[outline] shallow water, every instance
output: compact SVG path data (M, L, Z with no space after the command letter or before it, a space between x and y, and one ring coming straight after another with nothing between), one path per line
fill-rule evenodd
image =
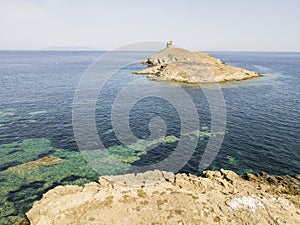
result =
M91 180L96 180L99 174L93 170L78 151L72 128L72 106L75 90L83 74L90 64L105 52L10 51L0 51L0 185L0 212L1 224L17 223L20 218L44 192L60 184L83 184ZM265 75L264 77L240 82L221 84L227 110L227 123L224 141L218 155L208 169L229 168L239 173L248 172L265 171L272 174L292 174L300 172L300 140L299 136L300 126L300 53L215 52L210 53L230 64L259 72ZM180 117L177 110L170 104L164 100L152 97L147 98L135 104L130 113L131 131L142 140L150 136L148 124L154 116L160 116L166 123L168 138L149 141L141 140L128 147L122 146L112 127L110 113L114 100L123 87L141 77L130 73L144 67L139 64L132 64L118 71L105 86L97 102L96 113L96 123L98 132L106 148L99 157L101 167L97 168L100 174L118 174L130 171L132 165L137 166L148 165L162 160L170 154L176 146L181 135L186 135L192 140L198 140L198 146L190 159L180 171L199 174L198 168L201 157L211 134L210 130L211 124L209 105L201 86L187 85L183 87L196 105L199 116L201 133L181 134ZM29 170L7 169L48 155L57 156L64 159L63 163L47 167L34 167ZM162 89L166 95L176 92L180 87L171 83L160 83L149 81L144 77L146 83L152 87ZM151 53L131 53L138 54L137 58L144 59ZM120 60L128 55L120 55Z

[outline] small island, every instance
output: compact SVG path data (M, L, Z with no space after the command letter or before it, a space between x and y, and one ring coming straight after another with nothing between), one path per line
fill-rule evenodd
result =
M262 75L256 72L233 66L228 65L220 60L202 52L196 51L191 51L181 48L175 48L172 41L168 41L166 48L162 49L159 53L142 62L142 64L147 65L148 68L132 73L135 74L148 74L148 79L159 81L171 81L189 83L211 83L233 81L239 81L262 76Z

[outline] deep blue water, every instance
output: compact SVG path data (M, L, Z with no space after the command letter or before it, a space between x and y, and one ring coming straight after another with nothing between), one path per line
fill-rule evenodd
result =
M300 173L300 83L300 53L225 52L210 52L210 54L230 64L259 72L265 75L264 77L240 82L221 84L222 89L226 104L227 118L227 129L222 147L210 168L215 169L222 168L231 169L241 173L247 171L265 171L272 174L289 174ZM0 130L0 145L31 138L48 138L54 147L74 151L78 150L74 137L72 127L72 106L75 90L83 74L90 64L105 52L56 51L0 51L0 111L13 110L15 114L13 122L2 119ZM167 135L180 136L179 115L165 100L150 98L134 106L130 119L132 133L141 138L149 136L148 123L153 116L160 115L167 123ZM103 134L111 128L110 113L111 106L116 95L128 82L138 78L130 73L144 67L139 64L133 64L118 72L103 90L104 98L98 100L96 114L98 132L106 146L112 146L119 143L114 134ZM201 124L210 128L210 116L208 103L200 87L194 86L183 87L189 94L197 107L200 118ZM138 165L150 164L152 160L160 160L168 155L175 144L163 144L152 151L133 164ZM181 171L185 172L196 172L206 140L198 144L196 151L191 159ZM154 87L178 88L174 84L148 81ZM33 121L28 120L28 113L43 111ZM139 54L142 60L153 53L130 53ZM127 56L120 54L120 60Z

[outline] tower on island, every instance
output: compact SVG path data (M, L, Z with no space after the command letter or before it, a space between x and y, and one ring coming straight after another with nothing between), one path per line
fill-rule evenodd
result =
M168 41L167 44L166 48L172 48L173 46L173 41Z

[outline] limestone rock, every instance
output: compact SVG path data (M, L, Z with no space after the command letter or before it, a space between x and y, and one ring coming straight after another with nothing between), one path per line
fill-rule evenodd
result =
M299 191L300 185L299 176L289 177L278 177L265 174L259 174L239 176L232 171L223 170L219 171L204 171L204 177L184 174L176 174L158 171L149 171L144 173L104 177L100 177L99 183L91 182L84 187L74 186L59 186L47 192L40 201L36 202L33 207L26 215L32 225L73 224L295 224L299 224L300 218L300 200Z

